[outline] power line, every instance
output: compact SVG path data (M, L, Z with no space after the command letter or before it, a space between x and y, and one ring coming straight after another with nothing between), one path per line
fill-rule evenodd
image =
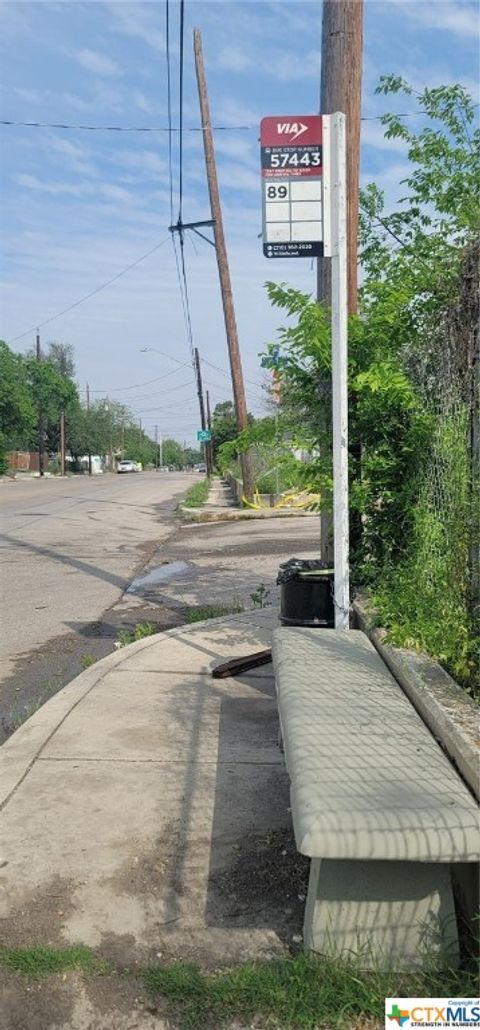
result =
M169 7L169 0L166 0L166 53L167 75L167 97L168 135L168 155L169 173L170 195L170 223L173 224L173 181L172 158L172 115L171 92L171 74L170 51Z
M114 388L90 390L91 393L101 393L106 395L115 392L123 392L142 387L159 381L173 374L175 374L179 371L178 367L162 375L141 383L121 388ZM190 362L185 362L187 363L180 364L180 368L186 367Z
M124 268L114 276L67 307L58 312L42 322L35 324L27 330L13 338L9 343L13 343L23 338L36 330L41 328L74 309L115 282L158 250L168 241L167 237L133 262Z
M230 378L230 373L226 370L214 364L206 358L202 358L203 362L209 365L213 369L220 372L224 375ZM262 386L262 382L246 379L245 380L248 384L253 386L257 389Z
M203 133L203 126L189 127L163 126L110 126L41 122L8 120L0 119L0 125L16 127L45 128L65 130L94 131L140 133L163 133L184 131L189 132ZM258 131L258 126L228 126L220 125L213 127L215 131Z
M180 1L180 51L179 74L179 210L178 219L179 225L182 221L183 183L183 96L184 74L184 0ZM181 236L182 251L183 249L183 241Z
M86 131L140 133L173 133L180 132L180 126L124 126L92 125L29 121L24 121L0 119L0 125L8 127L40 128L79 131ZM258 125L216 125L211 128L216 132L235 132L239 131L258 132ZM429 114L425 111L396 113L395 117L406 118ZM182 126L182 132L202 133L205 131L203 126ZM361 122L376 121L381 121L384 115L366 116L361 117ZM478 108L480 104L474 104L473 108Z

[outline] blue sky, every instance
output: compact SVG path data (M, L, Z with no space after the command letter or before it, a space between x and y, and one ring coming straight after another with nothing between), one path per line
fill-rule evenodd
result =
M9 341L96 288L164 239L166 244L108 288L41 330L42 341L57 340L74 344L79 388L89 381L93 397L109 395L128 403L150 433L157 423L163 433L192 441L199 419L171 240L167 134L2 127L2 302L0 336ZM283 319L269 307L263 284L268 277L313 292L315 273L309 260L269 261L262 256L258 124L264 114L313 114L318 108L320 61L321 2L297 0L201 0L185 3L184 126L200 126L192 49L193 27L201 29L213 124L231 127L214 137L249 409L262 412L260 351ZM19 2L1 4L1 43L4 83L1 118L12 120L143 127L167 125L164 2ZM368 118L394 108L394 101L373 94L380 73L404 75L416 88L460 81L478 98L478 15L476 2L366 0L363 115ZM230 398L226 345L214 250L195 236L185 246L195 345L210 364L203 369L212 404ZM399 184L407 169L406 156L400 141L385 141L379 120L363 122L362 182L377 181L392 201L403 193ZM184 137L183 220L209 218L201 135L187 130ZM179 4L170 0L174 123L178 126ZM178 212L178 136L174 136L174 212ZM23 351L34 344L33 333L11 345ZM136 387L168 372L165 382ZM164 352L139 353L143 346ZM396 110L405 110L408 102L402 99Z

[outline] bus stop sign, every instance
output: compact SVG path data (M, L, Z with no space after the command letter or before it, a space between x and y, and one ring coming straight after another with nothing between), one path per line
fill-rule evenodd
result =
M263 252L266 257L315 257L323 255L322 184L322 115L289 116L266 116L261 123L261 154L263 233Z

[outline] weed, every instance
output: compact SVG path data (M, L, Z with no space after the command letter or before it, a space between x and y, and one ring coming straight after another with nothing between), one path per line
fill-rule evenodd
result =
M284 1028L303 1028L307 1030L323 1027L350 1030L362 1021L375 1019L383 1026L385 996L434 996L445 993L452 997L468 995L474 990L474 973L437 968L411 973L396 973L386 968L365 970L357 956L339 958L315 957L303 953L293 958L246 964L230 970L204 974L192 965L179 963L169 967L152 966L143 973L143 981L150 992L161 996L167 1001L178 1025L184 1028L219 1027L239 1019L244 1024L261 1015L263 1024Z
M53 973L63 972L68 969L79 969L88 974L103 973L109 970L109 965L104 961L99 959L90 948L82 944L77 944L61 949L40 945L34 945L30 947L14 947L0 946L0 964L33 979L45 977Z
M24 706L21 713L13 721L11 725L7 727L9 735L15 731L33 715L61 688L61 684L57 682L49 682L43 687L39 696Z
M86 654L81 656L81 664L83 669L86 670L91 666L97 661L96 657L90 654Z
M274 1026L279 1030L350 1030L361 1025L384 1026L384 997L434 997L439 996L466 997L475 995L477 980L474 968L454 970L436 963L414 972L396 972L386 967L363 969L361 955L326 957L302 953L293 957L259 962L250 962L228 969L205 974L195 965L180 962L167 966L154 965L129 971L117 969L97 956L93 950L80 943L69 947L55 948L38 945L23 947L0 946L0 964L34 980L75 968L88 975L110 974L140 978L149 994L165 999L173 1024L181 1030L198 1030L224 1027L238 1021L243 1024L255 1020L255 1025Z
M184 499L183 504L186 507L193 508L201 506L207 501L210 488L210 480L205 478L189 488Z
M241 604L231 605L232 606L212 605L201 606L187 610L185 617L186 623L193 623L232 614L241 613L244 609Z
M155 633L157 628L147 621L136 625L133 630L120 630L118 634L118 640L122 647L134 642L138 641Z
M264 608L270 605L270 590L266 588L264 583L261 583L255 592L251 592L250 597L254 608Z

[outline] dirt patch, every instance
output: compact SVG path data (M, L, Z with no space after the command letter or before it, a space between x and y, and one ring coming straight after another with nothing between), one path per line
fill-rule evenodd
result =
M154 1003L141 982L136 976L130 973L124 975L120 974L97 977L84 981L82 986L89 1004L94 1011L94 1019L84 1030L93 1030L170 1030L175 1025L165 1022L164 1016L166 1007L161 999L156 999Z
M159 999L153 1002L135 975L110 974L86 977L72 971L37 981L28 980L20 974L2 970L0 985L1 1030L174 1030L174 1024L165 1020L163 1001Z
M234 845L235 856L227 868L212 873L209 882L210 904L220 925L243 926L251 927L268 925L284 941L292 944L292 938L301 933L308 883L309 859L299 854L296 850L292 829L288 828L272 831L260 837L251 834L244 838L241 844Z
M73 899L76 884L60 877L53 877L43 889L35 888L25 894L20 905L12 910L8 918L0 918L0 934L3 945L18 947L27 947L37 944L53 947L64 947L68 942L63 935L63 926L76 909Z
M70 984L57 976L46 981L27 981L22 975L3 969L0 972L0 1002L2 1030L55 1030L71 1027L70 1018L75 1003Z
M135 856L128 860L112 880L117 891L130 896L149 895L156 896L158 892L164 890L166 880L172 882L175 878L175 860L178 853L179 843L179 822L177 821L166 827L161 837L156 840L150 851Z

